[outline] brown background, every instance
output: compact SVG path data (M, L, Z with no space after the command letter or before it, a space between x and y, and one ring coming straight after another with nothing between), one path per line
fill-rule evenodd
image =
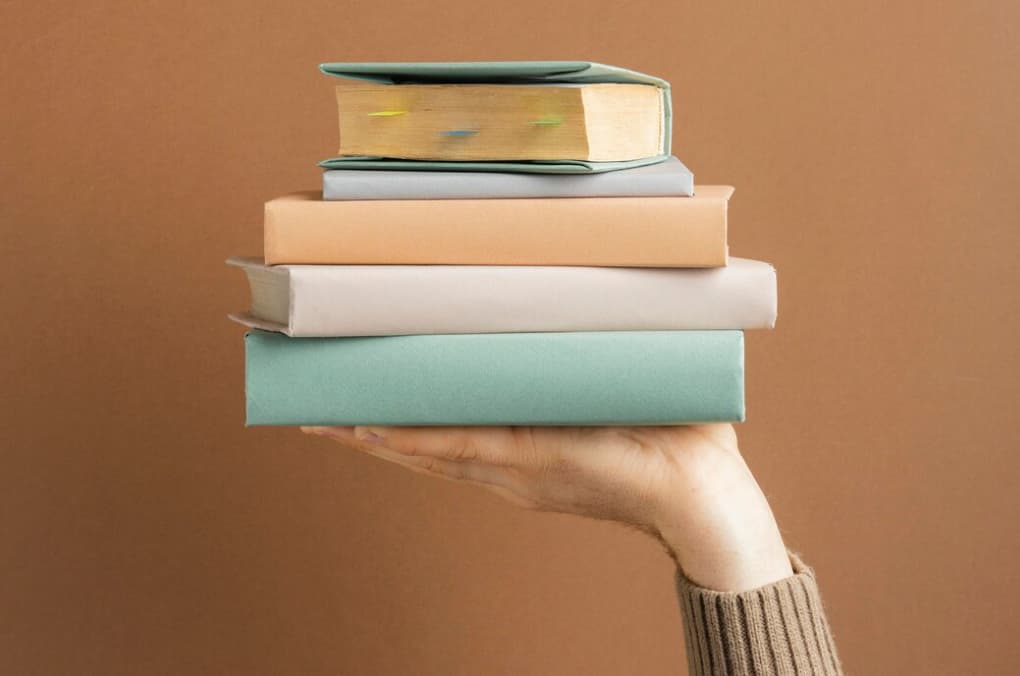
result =
M749 337L749 422L740 428L743 448L771 499L789 542L817 568L842 656L853 674L1007 673L1019 670L1017 368L1020 135L1020 7L1011 2L732 2L304 2L0 2L1 353L0 424L0 672L7 674L682 674L682 637L668 560L651 541L613 525L521 512L468 488L424 479L288 430L242 428L242 331L223 317L246 303L246 284L222 259L260 250L260 204L269 197L318 184L316 162L336 147L333 85L314 68L322 60L592 59L658 74L674 83L676 150L702 183L732 183L732 252L771 261L780 271L781 316L778 330Z

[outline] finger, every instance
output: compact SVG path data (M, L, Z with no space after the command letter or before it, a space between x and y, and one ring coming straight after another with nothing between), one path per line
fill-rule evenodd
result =
M520 508L535 509L538 503L519 494L512 488L513 482L498 468L475 465L471 463L448 461L438 459L405 455L382 448L366 449L366 453L409 469L410 471L428 476L475 484Z
M520 459L520 449L510 429L505 427L359 427L354 428L354 437L366 443L382 446L405 455L438 458L453 461L479 461L495 465L509 465Z
M300 428L303 433L312 435L323 436L331 436L335 437L348 436L353 439L354 437L354 427L350 426L302 426Z
M302 427L302 431L310 434L327 437L348 446L366 451L384 447L407 457L420 458L437 458L449 461L466 462L474 459L477 455L475 451L476 443L466 435L459 433L469 428L459 428L425 427L419 428L387 427L334 427ZM387 435L385 439L372 431L377 430Z
M417 472L448 479L474 482L485 485L506 484L509 478L495 467L463 461L456 461L422 455L405 454L380 445L376 442L368 442L355 436L354 427L302 427L303 432L330 438L352 448L400 465Z
M535 501L517 493L512 489L499 485L483 484L483 488L518 507L526 509L536 509L539 504Z
M301 427L303 432L316 435L327 436L366 453L401 466L415 473L452 480L475 483L514 505L526 509L533 509L537 507L537 503L519 493L520 487L506 471L500 467L482 465L471 462L447 460L419 455L410 455L389 449L376 443L366 443L355 436L354 427ZM432 431L442 428L423 428Z
M382 447L362 447L366 453L401 466L416 472L450 480L470 482L490 487L506 487L509 483L509 477L499 468L476 463L453 461L424 456L410 456Z

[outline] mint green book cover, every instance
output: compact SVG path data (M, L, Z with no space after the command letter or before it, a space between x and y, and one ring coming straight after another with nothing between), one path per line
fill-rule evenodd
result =
M670 84L663 79L624 68L586 61L498 61L494 62L401 62L324 63L319 66L320 72L330 76L394 84L481 83L501 84L598 83L648 84L658 87L662 94L663 116L663 150L658 156L619 162L598 162L579 160L505 161L429 161L363 156L333 157L318 163L324 169L358 169L464 171L576 174L589 174L637 167L665 161L671 153L672 102Z
M741 331L683 331L523 333L322 338L291 338L277 333L253 331L246 335L246 400L248 425L663 425L744 420L743 335Z

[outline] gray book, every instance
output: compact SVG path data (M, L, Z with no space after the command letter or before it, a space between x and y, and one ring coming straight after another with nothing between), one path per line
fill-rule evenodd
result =
M694 192L693 174L675 157L670 157L663 162L634 168L595 174L542 174L485 172L341 169L327 170L323 172L323 200L414 200L443 199L603 197L646 196L692 196Z

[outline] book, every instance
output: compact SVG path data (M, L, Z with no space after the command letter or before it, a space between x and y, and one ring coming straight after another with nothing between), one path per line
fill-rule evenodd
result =
M265 203L264 258L267 264L402 264L573 265L657 267L713 267L726 265L727 203L734 189L728 186L698 186L694 197L619 197L572 199L539 199L326 201L314 192L295 193Z
M512 171L546 173L592 173L613 170L661 161L669 155L671 146L671 99L669 83L662 79L623 68L585 61L520 61L515 62L327 63L320 65L320 71L328 75L396 87L413 86L433 87L447 85L529 87L529 91L551 86L558 90L579 89L583 91L590 85L643 85L654 89L658 96L656 124L640 124L650 138L654 130L658 138L658 148L648 148L651 154L621 161L594 161L590 153L575 158L540 159L515 152L516 160L477 160L459 170L466 171ZM470 154L470 149L483 146L487 140L510 129L502 124L492 126L496 119L486 113L435 128L436 137L429 142L445 141L444 149L458 151L453 154L441 153L438 160L409 160L377 155L358 155L331 158L320 164L329 168L370 168L441 170L484 154ZM511 135L516 144L502 149L517 151L520 142L533 149L543 149L555 146L550 139L581 138L580 120L553 109L529 108L524 131L515 121ZM381 128L397 129L415 126L413 111L397 98L397 103L361 113L357 118L374 133L367 139L379 138L375 133ZM604 136L613 143L632 144L637 120L632 118L623 126L627 133L615 133L610 128ZM405 158L408 148L406 141L386 148L374 148L372 152L394 152ZM589 90L596 99L605 88L597 87ZM471 105L482 105L485 99L473 99ZM500 107L496 116L506 114L508 107ZM582 95L574 92L573 106ZM645 98L652 100L652 92L645 90ZM347 146L344 152L358 151ZM431 151L416 156L434 155Z
M660 88L651 85L606 83L566 84L351 84L337 87L341 156L380 156L410 159L441 160L555 160L626 161L661 155L663 119Z
M694 181L692 172L675 156L660 163L616 171L586 175L453 171L419 171L336 169L323 171L323 200L434 199L532 198L553 197L693 196Z
M347 265L265 265L259 258L231 258L226 262L243 270L248 278L252 300L249 312L230 316L248 326L301 337L538 332L747 329L773 327L776 316L776 274L771 264L740 258L730 258L728 267L692 269L563 266Z
M659 425L717 421L739 421L744 419L743 334L737 331L518 333L327 338L291 338L281 334L255 330L246 334L246 422L250 425Z

